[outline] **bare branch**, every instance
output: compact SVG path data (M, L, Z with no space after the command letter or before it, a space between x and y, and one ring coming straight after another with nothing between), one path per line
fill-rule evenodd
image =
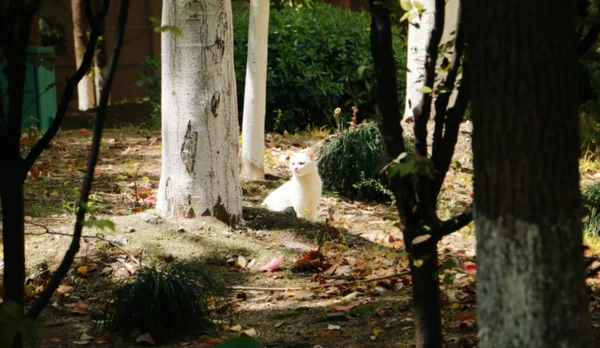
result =
M438 48L441 38L444 26L445 8L445 0L435 0L435 6L434 13L435 17L426 52L426 56L424 76L424 85L432 90L435 77L435 70L438 54ZM419 156L428 157L427 150L427 123L431 116L432 93L423 93L423 97L413 111L414 115L414 123L415 145L416 151ZM426 176L420 174L417 178L417 193L420 198L417 210L423 212L430 216L435 216L435 203L429 199L430 195L430 179Z
M439 238L450 234L459 230L473 221L473 211L471 205L466 211L459 215L451 219L444 221L440 224L439 233Z
M438 93L435 103L435 126L433 138L432 153L432 160L436 170L435 179L430 190L430 198L436 201L443 181L447 173L448 167L444 165L449 157L451 159L454 152L454 146L450 149L444 146L444 132L448 137L448 127L447 123L449 111L447 110L451 94L454 92L456 79L461 63L465 40L464 35L464 14L462 10L462 0L458 6L458 15L453 56L452 61L445 80L443 86L445 93Z
M97 16L93 14L91 7L91 0L86 0L84 4L86 15L92 29L83 60L75 74L68 78L56 115L52 123L40 140L35 144L26 157L23 164L23 175L24 179L34 163L46 147L55 136L61 125L68 108L68 105L79 82L89 70L94 56L96 46L100 33L99 21L104 18L99 15L105 15L107 11L101 11ZM110 1L105 1L104 6Z
M585 37L581 40L579 42L577 46L577 53L578 57L583 56L589 49L597 40L597 39L600 34L600 24L594 24L588 31Z
M86 213L86 207L93 180L94 172L99 154L100 148L100 144L106 116L109 93L116 72L125 30L129 5L129 0L122 0L120 8L118 22L116 30L116 37L107 78L103 87L96 118L92 143L89 154L86 174L82 186L72 242L61 263L50 279L46 287L32 306L27 313L27 317L36 318L44 308L61 281L67 273L73 262L75 256L79 250L82 231ZM96 46L92 46L93 51Z

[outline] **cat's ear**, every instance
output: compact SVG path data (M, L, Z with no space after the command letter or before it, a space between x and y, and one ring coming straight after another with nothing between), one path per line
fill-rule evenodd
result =
M310 148L306 150L305 149L304 153L309 156L311 160L314 160L314 153L312 149Z
M282 163L283 163L289 160L291 156L290 155L289 153L285 153L283 154L279 157L279 161Z

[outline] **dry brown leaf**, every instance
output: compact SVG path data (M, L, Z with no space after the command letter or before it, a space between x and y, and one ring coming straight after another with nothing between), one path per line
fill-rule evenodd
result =
M251 329L244 330L243 333L244 334L248 336L253 338L258 336L258 332L253 328L249 328Z
M74 288L72 286L66 285L59 285L56 291L60 294L65 294L72 291Z
M89 305L82 300L78 300L76 304L71 311L71 313L85 315L89 313Z
M135 341L138 343L144 342L150 344L150 345L154 345L156 344L154 339L153 338L150 333L139 334L135 339Z
M340 330L341 328L341 326L340 325L328 324L328 325L327 329L331 331L334 330Z

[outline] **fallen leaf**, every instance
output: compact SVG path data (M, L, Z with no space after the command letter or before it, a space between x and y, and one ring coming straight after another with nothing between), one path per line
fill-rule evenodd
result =
M91 336L85 333L83 333L77 341L73 341L74 344L79 345L86 345L90 343L94 338Z
M138 343L144 342L150 344L150 345L154 345L156 344L153 338L150 333L139 334L135 339L135 341Z
M81 266L77 268L77 272L82 276L86 276L87 275L88 267L84 265L85 266Z
M333 312L343 312L348 311L357 306L353 304L349 304L351 305L339 306L333 307L331 308Z
M244 332L242 333L248 336L253 338L256 337L257 337L258 333L257 332L254 328L250 328L250 329L242 331Z
M348 303L353 301L356 300L357 296L358 296L358 292L356 291L353 292L343 297L340 301L342 303Z
M71 311L71 313L85 315L89 313L89 305L82 300L78 300L76 304Z
M151 196L145 199L146 203L151 204L155 204L157 201L157 197L155 196Z
M431 237L431 235L429 234L423 234L425 235L421 235L414 238L412 242L413 245L419 244L424 242L430 239Z
M237 324L235 325L230 327L228 330L232 332L240 332L241 330L241 325Z
M247 264L247 262L245 258L243 256L239 255L237 258L236 263L236 268L241 269L245 268Z
M476 272L476 265L473 263L466 263L462 265L465 272L471 274L475 274Z
M332 330L340 330L341 328L341 326L340 325L328 324L328 325L327 329L331 331Z
M280 321L282 322L279 322L274 325L274 328L277 328L281 327L284 323L284 321Z
M280 268L282 264L284 259L284 255L280 255L279 257L273 259L269 262L260 268L261 271L273 271Z
M317 272L329 269L331 265L323 254L318 251L310 251L301 258L295 261L292 268L292 272Z
M107 331L107 332L102 333L101 335L95 338L94 343L100 344L109 343L111 339L111 333Z
M72 286L66 285L59 285L57 289L57 292L61 294L65 294L73 290L74 288Z
M89 133L89 130L85 128L81 128L80 130L79 128L79 134L80 134L84 135Z

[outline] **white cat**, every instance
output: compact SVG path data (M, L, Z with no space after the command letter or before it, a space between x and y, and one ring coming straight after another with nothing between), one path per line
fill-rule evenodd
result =
M292 176L290 180L268 195L262 204L267 206L268 209L274 211L282 211L291 206L293 207L298 217L302 217L314 221L317 219L319 203L322 191L322 181L319 175L317 165L314 159L313 150L309 149L305 151L296 153L291 156L289 165Z

